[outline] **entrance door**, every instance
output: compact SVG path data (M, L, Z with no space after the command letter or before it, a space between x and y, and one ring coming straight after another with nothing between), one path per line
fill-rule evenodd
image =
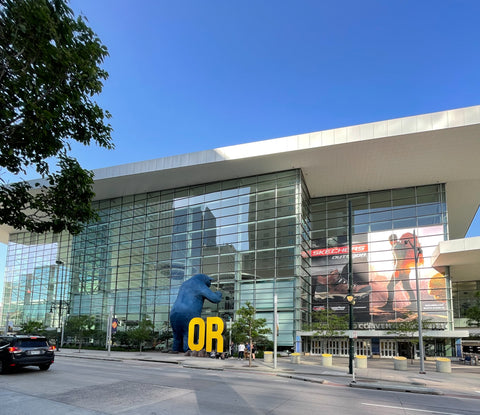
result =
M408 359L413 359L414 357L412 354L412 344L409 342L398 342L398 350L399 356L402 356L407 358Z
M393 357L397 356L397 342L394 340L381 339L380 342L380 353L381 357Z

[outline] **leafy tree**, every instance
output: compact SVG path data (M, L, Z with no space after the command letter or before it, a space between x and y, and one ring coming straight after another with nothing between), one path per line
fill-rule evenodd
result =
M173 337L173 333L172 329L168 326L168 323L163 326L163 327L158 336L158 342L161 343L165 343L165 349L167 349L168 351L169 345L169 341L174 338Z
M28 321L21 324L21 333L26 334L44 334L46 330L46 328L43 322L39 321Z
M127 331L123 331L117 330L113 337L114 338L114 342L119 345L126 346L128 349L131 345L131 341L129 338L128 333Z
M334 337L347 337L345 332L349 326L347 314L342 316L330 310L321 310L312 312L312 330L316 332L314 337L319 337L323 339L322 344L323 352L326 352L325 345L325 340Z
M145 318L139 322L138 326L134 328L127 331L128 337L132 343L138 346L141 354L142 348L146 341L152 339L153 335L153 329L154 327L152 322L149 319Z
M99 218L90 204L94 195L92 188L93 173L82 168L76 159L69 155L72 141L88 145L94 143L108 149L114 148L110 137L112 127L104 121L111 116L93 100L93 96L100 93L108 74L99 66L108 54L107 49L82 17L75 18L73 12L67 5L68 0L0 0L0 175L0 223L37 233L67 231L74 234L80 232L83 225ZM35 182L22 180L29 170L43 178ZM11 184L7 183L6 173L17 176L18 182Z
M233 338L239 341L247 340L250 345L250 351L252 348L252 343L265 334L271 333L271 329L266 327L266 319L262 318L256 318L256 311L250 302L246 302L245 306L239 309L236 314L236 320L232 326ZM249 352L249 365L251 368L252 354Z
M409 311L403 319L399 319L392 323L392 328L386 333L390 334L394 334L398 338L408 338L411 348L410 352L412 365L415 354L415 346L419 344L419 330L418 317L416 312ZM431 329L431 322L427 318L422 321L422 329Z
M78 316L70 316L65 325L65 331L66 335L70 336L75 338L75 342L79 347L79 352L80 352L83 341L85 337L89 337L95 333L95 317L88 315L80 315Z

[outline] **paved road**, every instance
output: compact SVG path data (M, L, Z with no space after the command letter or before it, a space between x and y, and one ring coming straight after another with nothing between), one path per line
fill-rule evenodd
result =
M281 362L282 369L275 371L269 370L258 362L253 370L245 366L245 362L235 360L217 362L210 359L185 359L181 356L170 357L161 362L158 355L141 354L113 355L104 360L105 355L85 352L80 353L81 358L63 351L58 353L57 361L48 372L40 372L35 368L23 370L17 373L0 376L0 414L28 414L32 413L88 415L99 414L250 414L306 414L310 413L335 414L420 414L424 413L469 415L478 414L479 400L472 396L433 395L350 388L349 380L345 373L333 373L322 377L329 378L323 383L298 380L307 373L309 377L318 381L326 380L314 375L306 363L293 370L285 362Z
M452 361L451 366L451 373L440 373L436 371L436 361L425 361L425 367L426 373L420 374L419 361L409 362L406 372L394 370L394 364L392 359L368 359L367 369L356 369L356 386L374 386L378 389L389 389L425 393L424 392L463 395L468 395L474 397L480 397L480 366L468 366ZM333 366L325 367L321 365L321 359L317 356L301 356L300 364L292 364L288 357L278 359L277 369L273 369L273 364L257 359L248 370L269 372L284 376L294 376L298 379L319 381L328 380L334 377L340 377L340 382L344 384L351 384L352 376L348 374L348 358L333 357ZM109 355L104 351L82 351L63 349L57 356L69 356L78 358L134 360L169 363L206 369L231 370L245 369L247 362L233 359L219 360L204 358L187 357L182 354L172 354L156 352L145 352L141 354L134 352L113 352Z

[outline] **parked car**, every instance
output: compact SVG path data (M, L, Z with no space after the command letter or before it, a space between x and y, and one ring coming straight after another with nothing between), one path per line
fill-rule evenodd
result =
M5 335L0 337L0 373L4 373L15 368L26 366L38 366L40 370L48 370L50 366L54 361L55 346L50 345L46 337L30 335Z

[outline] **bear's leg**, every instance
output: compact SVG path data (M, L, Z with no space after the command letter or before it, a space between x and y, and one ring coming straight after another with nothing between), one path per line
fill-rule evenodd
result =
M189 350L188 343L188 330L184 332L183 339L183 351L186 352Z
M183 351L183 331L178 329L178 327L177 327L173 329L173 345L172 350L176 352L180 352Z

